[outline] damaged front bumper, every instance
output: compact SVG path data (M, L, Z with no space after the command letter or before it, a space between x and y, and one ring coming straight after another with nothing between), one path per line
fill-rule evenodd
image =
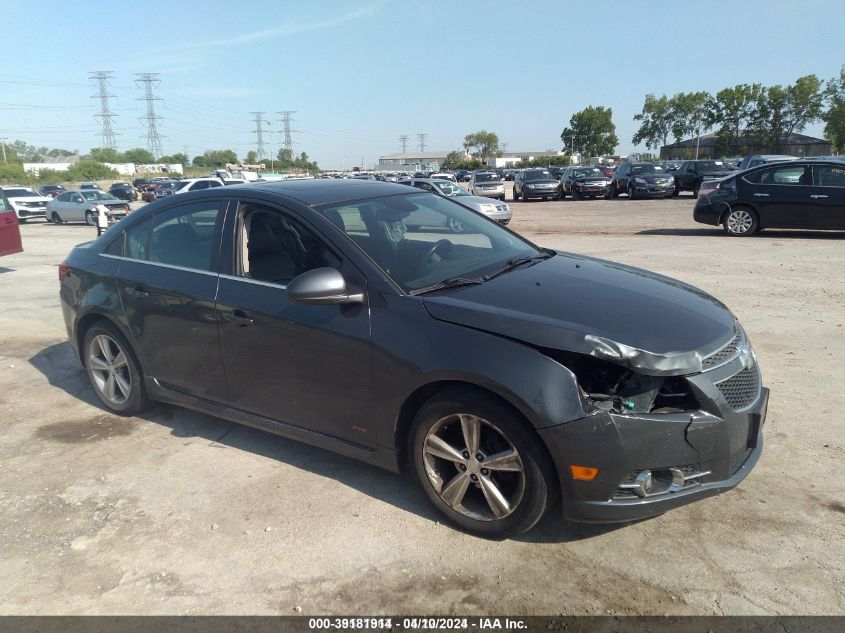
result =
M702 405L701 410L692 412L633 414L604 411L560 425L539 430L554 459L560 479L564 518L584 522L623 522L658 515L669 510L731 489L744 479L755 465L762 452L762 427L765 421L769 390L759 384L753 401L738 408L735 401L731 404L732 393L726 388L724 376L736 368L724 367L716 372L707 372L688 378ZM598 475L591 481L574 479L570 472L570 465L598 468ZM636 484L638 475L645 479L645 472L651 488L648 492Z

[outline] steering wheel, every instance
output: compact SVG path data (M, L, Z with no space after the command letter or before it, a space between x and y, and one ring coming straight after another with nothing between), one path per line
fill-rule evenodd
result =
M441 239L436 242L425 254L420 261L420 266L423 267L431 263L433 256L440 251L441 257L445 257L451 249L453 243L446 239Z

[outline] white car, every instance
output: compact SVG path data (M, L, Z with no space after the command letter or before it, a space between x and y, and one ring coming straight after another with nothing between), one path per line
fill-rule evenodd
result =
M468 188L471 194L477 196L496 198L505 201L505 194L504 183L500 180L498 175L494 172L479 172L473 172Z
M222 179L215 177L207 177L205 178L197 178L180 180L173 192L175 194L179 194L211 188L225 186L225 184Z
M47 204L53 199L48 196L43 196L31 188L19 185L8 185L1 187L4 193L12 210L14 210L19 222L23 223L32 218L45 218L47 214Z
M90 225L96 225L99 206L106 206L108 217L124 216L130 212L130 206L128 202L119 199L112 195L99 190L81 189L64 192L50 201L47 206L47 218L55 224L61 224L65 222L79 222L83 221Z
M430 179L438 179L447 180L454 183L457 183L457 179L453 174L447 173L435 173L430 176Z

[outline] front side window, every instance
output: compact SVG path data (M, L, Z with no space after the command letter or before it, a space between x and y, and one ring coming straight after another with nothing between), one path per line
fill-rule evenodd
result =
M831 166L825 165L814 167L815 181L815 186L832 187L845 187L845 163L841 166Z
M123 255L128 258L140 260L146 260L147 258L149 235L149 230L151 223L151 219L147 218L132 227L126 231L125 240L125 250Z
M199 270L212 270L212 249L217 226L222 217L221 210L222 202L214 200L208 200L174 207L158 212L154 217L150 239L149 261Z
M479 278L515 258L536 256L542 254L536 247L476 213L445 198L421 192L407 195L391 196L324 207L320 211L341 229L406 292L413 292L452 278Z

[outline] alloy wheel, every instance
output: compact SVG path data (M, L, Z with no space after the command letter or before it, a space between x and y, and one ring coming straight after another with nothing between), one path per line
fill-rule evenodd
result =
M510 515L517 509L525 493L526 479L522 458L514 446L501 430L489 421L473 414L453 414L442 418L433 424L426 435L422 450L426 476L433 489L450 508L468 518L481 521L501 520Z
M132 380L126 353L114 339L104 334L100 334L91 339L88 352L89 365L94 384L104 398L113 405L121 405L127 402L132 392Z
M85 220L88 225L92 226L96 225L96 217L94 213L95 212L88 210L90 211L86 211L85 216Z
M754 220L749 211L741 208L739 209L732 209L727 218L728 231L739 236L750 232L754 223Z

